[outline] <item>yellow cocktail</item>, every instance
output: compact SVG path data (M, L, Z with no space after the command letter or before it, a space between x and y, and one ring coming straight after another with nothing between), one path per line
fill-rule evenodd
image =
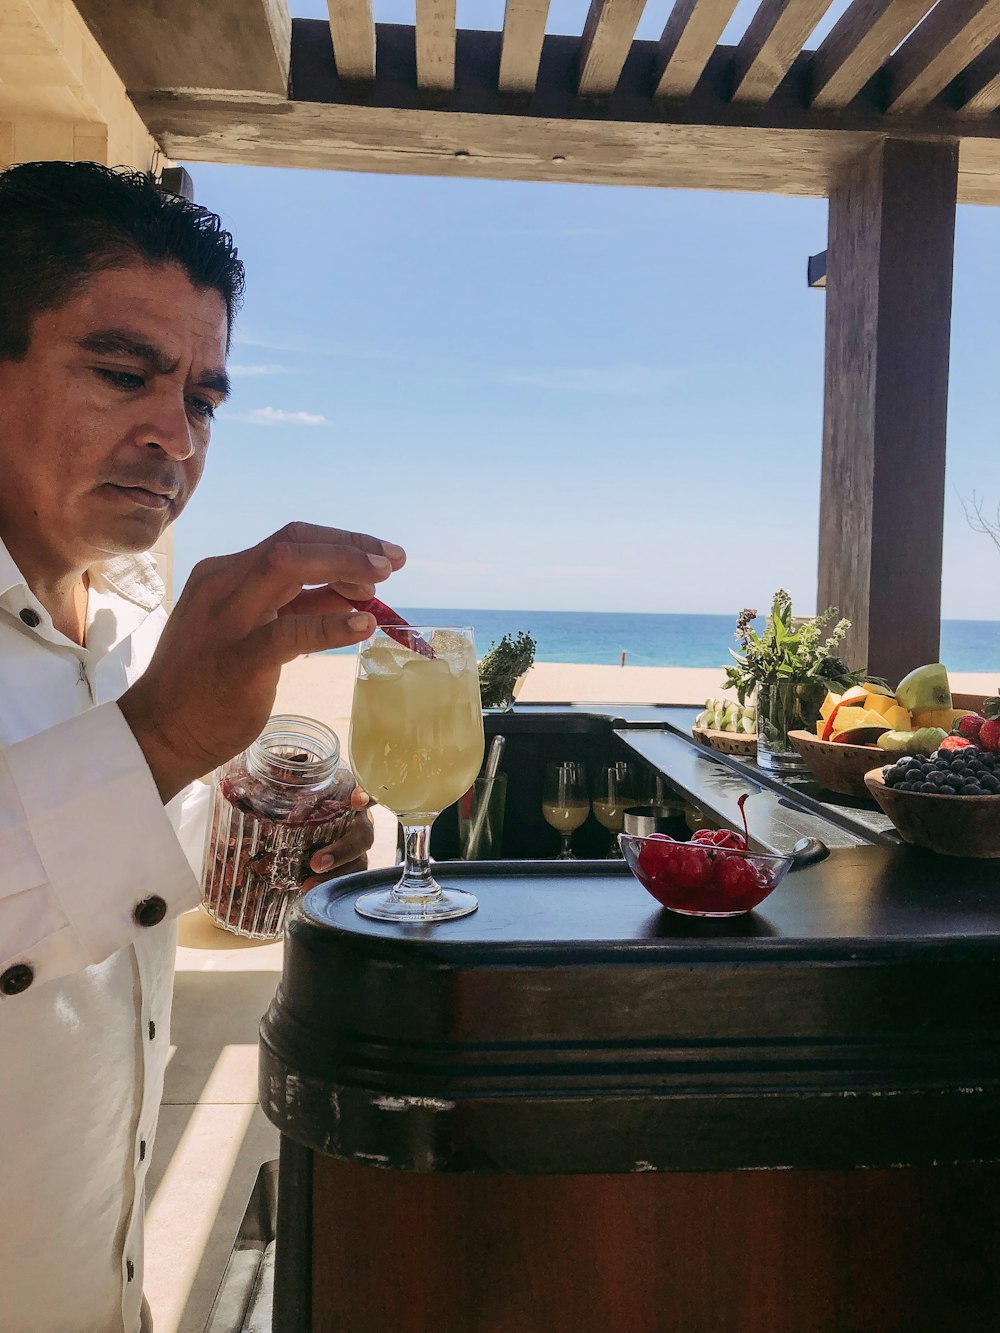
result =
M371 796L396 814L404 828L406 863L402 879L390 893L365 894L355 906L361 914L389 920L438 920L463 915L477 906L474 896L455 890L442 890L430 874L428 855L429 829L435 817L468 790L482 766L484 739L477 664L472 629L461 628L393 627L391 638L381 630L360 645L349 741L351 763L358 780Z

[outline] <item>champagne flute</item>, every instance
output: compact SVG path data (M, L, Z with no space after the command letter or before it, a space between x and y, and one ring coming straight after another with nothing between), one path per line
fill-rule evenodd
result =
M576 761L565 761L546 764L545 779L543 790L542 813L547 823L562 835L562 845L557 859L575 859L572 849L572 833L585 822L590 811L590 805L584 764Z
M431 922L464 916L478 907L476 897L466 891L442 888L431 875L429 857L430 828L437 815L467 792L479 772L484 752L484 734L474 638L471 628L392 626L390 635L381 629L359 646L348 749L356 778L372 797L396 814L403 828L405 857L402 877L393 888L362 895L354 905L359 914L376 919L401 922Z
M626 808L639 804L639 782L634 766L627 761L621 760L600 770L595 786L593 802L594 817L612 834L611 848L608 853L608 859L623 857L616 837L624 829L624 812Z

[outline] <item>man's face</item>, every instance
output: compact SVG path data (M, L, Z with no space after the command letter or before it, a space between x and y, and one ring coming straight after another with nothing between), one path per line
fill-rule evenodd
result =
M226 396L227 311L220 293L195 289L180 266L137 263L96 274L68 303L35 317L27 356L21 361L0 361L0 534L9 546L32 551L51 572L79 572L106 554L147 550L181 511L201 478L213 413Z

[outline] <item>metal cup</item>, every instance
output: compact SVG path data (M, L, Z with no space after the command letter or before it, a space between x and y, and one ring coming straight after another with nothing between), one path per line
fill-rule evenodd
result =
M662 833L672 837L684 838L688 834L682 811L676 806L642 806L626 808L623 813L623 825L625 833L635 836L648 836L654 833Z

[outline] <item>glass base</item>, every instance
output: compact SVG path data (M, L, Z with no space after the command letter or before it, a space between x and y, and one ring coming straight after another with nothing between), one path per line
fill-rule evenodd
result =
M744 909L737 911L722 911L718 912L683 909L676 907L667 907L667 910L679 915L703 919L728 919L746 915L753 909Z
M807 767L798 753L794 751L774 751L758 747L756 759L759 766L769 771L780 773L799 773L807 771Z
M385 921L405 923L428 923L459 918L472 913L478 908L478 901L474 895L462 890L442 889L440 894L407 897L393 889L388 891L383 890L362 895L354 904L357 913L368 918Z

